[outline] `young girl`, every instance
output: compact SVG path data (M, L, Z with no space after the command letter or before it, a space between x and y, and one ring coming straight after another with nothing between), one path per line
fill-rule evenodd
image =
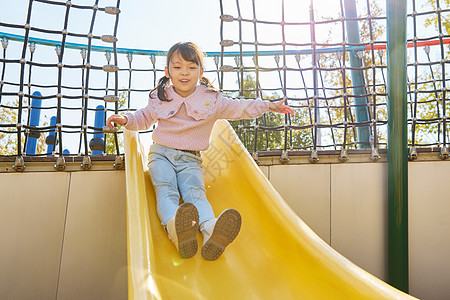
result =
M194 43L178 43L171 47L167 54L167 64L165 68L165 76L160 79L156 88L150 94L148 105L132 114L113 115L108 118L106 124L113 129L113 123L125 126L129 130L145 130L157 122L158 124L152 135L154 143L150 148L149 163L149 170L156 195L158 217L182 257L187 258L194 256L198 249L196 233L199 228L203 236L202 256L208 260L217 260L225 249L238 235L241 225L241 217L238 211L228 208L216 219L210 204L207 200L202 171L200 152L208 148L210 135L215 121L219 119L248 119L255 118L270 110L276 112L293 114L292 108L284 104L285 99L276 103L260 100L237 100L229 98L216 91L207 78L203 77L203 53ZM185 204L179 205L180 193Z

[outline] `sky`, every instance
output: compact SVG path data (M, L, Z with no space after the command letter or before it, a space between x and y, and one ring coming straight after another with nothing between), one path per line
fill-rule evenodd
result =
M117 35L120 39L118 47L163 50L167 49L174 43L181 40L190 40L197 43L203 48L217 48L219 27L219 6L218 1L199 0L181 1L154 1L129 0L120 2L121 13L119 19L119 30ZM57 29L62 30L65 8L61 6L52 6L34 1L30 23L37 27ZM28 0L0 0L0 21L18 24L24 24L26 20L26 14L28 6ZM79 11L74 9L70 12L69 21L69 28L77 32L86 33L90 30L91 10ZM94 33L112 34L113 27L110 22L113 17L109 18L102 13L98 13ZM117 1L105 0L99 0L99 7L115 6ZM93 5L95 0L73 0L72 4Z
M197 43L204 52L220 52L220 0L122 0L120 6L117 47L123 48L166 51L175 43L181 41L189 41ZM224 13L238 18L239 12L243 18L253 19L254 12L258 20L279 22L283 19L282 0L254 0L255 10L253 12L253 0L222 0ZM31 27L60 30L64 27L65 6L49 5L34 0L31 17ZM0 0L0 22L23 25L26 21L29 0ZM284 0L284 18L286 22L309 22L309 0ZM238 22L224 23L223 34L225 39L251 41L255 40L253 23L243 23L240 29ZM92 17L92 10L71 9L68 22L69 31L84 34L88 33ZM341 25L322 24L316 26L316 41L321 42L341 43L343 39ZM314 0L315 19L337 18L340 11L339 0ZM273 43L282 42L281 26L258 24L257 38L259 42ZM115 17L98 11L93 31L94 35L113 34ZM310 42L309 26L286 26L285 37L288 42L305 43ZM51 85L57 81L57 68L34 68L32 82ZM144 90L152 88L154 79L152 72L133 72L132 88ZM38 45L34 60L39 62L56 63L57 59L54 47L42 46ZM79 70L64 69L62 85L81 86L82 78ZM280 88L280 81L277 72L269 72L260 77L263 86L269 88ZM20 59L23 43L10 41L6 56L10 59ZM82 62L79 50L66 50L63 63L78 65ZM133 68L149 70L152 66L149 57L134 55L133 60ZM133 108L143 107L146 102L147 91L132 93L131 104ZM100 71L91 73L90 87L104 87L106 74ZM71 125L79 125L81 112L64 111L65 120ZM7 66L7 76L13 81L18 82L19 72L19 64ZM91 60L94 64L100 66L107 63L103 53L92 53ZM32 31L32 36L52 40L61 40L62 36ZM236 74L227 74L224 81L228 88L236 88ZM274 57L260 58L260 66L276 67ZM24 36L24 30L0 26L0 31ZM119 88L128 88L128 72L120 74ZM297 72L289 82L289 87L302 87ZM366 0L357 0L359 14L367 13ZM214 71L216 67L211 56L205 59L207 71ZM99 0L99 7L116 6L116 0ZM128 68L127 55L119 55L119 64L120 68ZM87 38L68 37L67 41L75 43L86 44ZM96 0L72 0L72 4L93 5ZM163 69L166 60L162 57L157 57L157 68ZM217 87L215 72L210 72L208 76ZM74 107L79 106L79 102L67 101L65 105ZM235 65L234 58L228 58L223 64ZM425 1L417 1L417 8L422 11ZM4 91L17 92L17 87L5 87ZM53 89L44 89L43 94L56 94ZM296 68L294 57L290 57L288 63ZM238 51L239 47L235 45L225 51ZM260 46L258 50L274 50L274 47L264 47ZM91 91L92 95L103 96L104 91L97 92ZM377 0L382 10L384 10L385 1ZM45 101L50 106L55 106L55 100ZM310 46L300 47L291 46L287 49L310 48ZM103 42L94 39L94 44L104 46ZM254 50L254 46L244 46L244 50ZM47 118L55 111L47 110L45 114ZM246 58L245 63L251 65L251 58ZM310 56L303 64L311 64ZM157 72L157 79L164 74ZM113 88L111 79L108 88ZM311 77L305 79L311 84ZM419 35L424 29L419 27ZM91 105L98 105L93 100ZM412 31L409 26L408 33Z
M181 41L193 41L205 52L220 52L220 24L221 4L224 13L236 17L240 15L247 19L253 19L255 14L258 20L280 22L284 16L285 22L308 22L310 18L310 0L284 0L284 13L281 0L221 0L167 0L163 1L149 0L121 0L118 33L118 47L136 49L167 50L175 43ZM30 24L34 27L58 30L63 28L65 11L65 7L45 4L34 0ZM26 21L28 0L0 0L0 22L23 25ZM223 38L235 41L255 41L254 25L244 21L240 29L238 22L224 23ZM92 11L72 9L69 15L68 31L84 34L89 33ZM342 43L342 25L318 24L316 28L316 42ZM315 19L338 18L340 11L340 0L314 0ZM257 41L263 43L278 43L282 41L281 25L257 24ZM309 25L301 26L285 26L285 41L299 43L309 43L311 39ZM115 17L102 13L98 13L93 31L94 35L112 34ZM47 54L41 61L57 60L53 49L44 49L40 46L35 56ZM31 36L60 41L61 36L33 31ZM0 31L24 35L24 29L7 28L0 26ZM357 0L359 13L367 14L366 0ZM260 61L260 65L270 68L276 67L274 58ZM99 0L99 7L116 6L116 0ZM278 81L277 74L266 75L268 87ZM83 44L87 43L87 38L77 38L68 36L67 41ZM65 63L79 63L80 56L65 56ZM73 0L72 4L92 5L96 0ZM22 45L18 44L16 48L8 51L10 55L20 55ZM206 59L206 66L209 71L216 69L212 59ZM281 46L273 47L260 46L258 50L281 50ZM148 58L142 59L136 64L146 67L149 63ZM239 51L239 45L224 49L226 51ZM255 47L251 45L244 45L244 50L254 51ZM310 48L310 46L301 47L287 46L287 49L295 49ZM231 57L224 64L236 64ZM382 10L385 1L377 0ZM94 40L94 44L103 45L102 42ZM291 56L291 64L297 65ZM234 76L230 86L235 84Z
M119 37L118 47L145 49L166 50L175 43L181 41L191 41L197 44L205 51L220 51L220 0L168 0L164 1L146 0L127 0L120 3L121 12L117 37ZM34 1L31 19L32 26L51 29L60 30L63 26L65 6L52 6ZM24 24L26 20L28 0L0 0L0 21L7 23ZM281 0L255 0L257 19L280 22L282 18ZM308 21L310 0L285 0L285 18L287 22L298 21ZM84 33L88 32L92 12L87 10L81 12L73 9L70 13L69 20L69 28L76 32ZM325 16L335 16L340 9L338 0L315 0L315 9L318 15ZM94 33L112 33L111 19L99 13L95 24ZM269 26L261 25L260 36L261 41L273 41L275 33L280 40L280 31ZM252 0L239 0L239 6L240 12L243 18L253 19ZM234 0L223 0L224 13L238 17L238 9ZM99 0L99 7L115 6L116 0ZM253 37L253 25L243 27L243 36ZM92 5L95 0L72 0L72 4ZM290 34L299 36L308 35L301 32L286 32L288 40ZM230 30L230 38L238 38L237 30ZM17 30L1 28L1 31L13 31L23 35L23 30ZM36 36L42 35L34 32Z
M121 2L117 37L120 38L116 46L123 48L167 51L170 46L179 41L191 41L196 43L203 49L219 51L219 2L207 0L173 1L154 1L129 0ZM60 30L64 27L65 6L50 5L34 1L31 16L31 27ZM21 25L26 23L29 0L0 0L0 22ZM71 9L69 16L68 27L70 32L85 34L89 32L92 15L92 10L83 10ZM93 35L113 34L115 17L99 11L96 16ZM58 81L56 68L44 69L34 68L32 82L51 85ZM57 59L54 47L37 45L34 61L50 63L56 63ZM81 77L79 71L71 70L64 70L63 77L63 85L81 86ZM7 50L7 58L14 59L21 57L22 43L10 41ZM63 118L66 124L79 125L82 112L63 111ZM81 56L78 50L66 50L64 60L65 64L81 64ZM19 72L19 65L7 65L7 76L6 81L18 82ZM90 87L100 87L105 85L105 77L103 73L98 72L91 74ZM61 35L48 34L32 31L31 36L40 38L61 41ZM138 72L133 83L134 87L151 88L152 84L145 82L149 78L141 79ZM106 60L102 53L92 53L92 64L99 65L106 64ZM78 149L78 137L73 139L65 139L65 146L69 147L72 153ZM0 31L24 36L24 30L0 26ZM151 67L149 57L144 58L134 57L140 64L132 67ZM87 38L68 37L67 42L87 44ZM87 5L93 6L96 0L73 0L72 4ZM115 6L117 1L105 0L99 0L99 7ZM133 105L138 108L145 102L146 96L136 96L136 100ZM51 109L43 111L41 118L48 120L56 111ZM41 89L43 94L56 94L55 89ZM128 80L121 75L121 87L127 87ZM122 54L120 62L122 66L127 66L126 56ZM65 105L75 107L80 106L79 100L74 104L65 101ZM55 106L57 101L51 100L45 100L48 106ZM3 91L12 91L17 92L17 87L5 87ZM3 104L14 99L3 96ZM109 46L97 40L93 42L98 45ZM109 88L114 88L110 82ZM90 120L94 117L91 113Z
M174 43L181 41L193 41L205 52L220 52L220 4L222 3L224 13L237 17L241 14L242 18L253 19L255 14L258 20L278 22L282 21L282 0L255 0L255 12L253 12L253 0L188 0L167 0L163 1L147 0L121 0L118 33L118 48L124 48L167 51ZM65 11L65 7L45 4L34 0L30 22L32 27L50 29L59 31L63 28ZM0 22L22 25L26 22L28 4L28 0L0 0ZM286 22L309 22L309 0L284 0L284 18ZM252 23L242 23L242 28L239 28L238 22L224 23L223 39L255 41L254 27ZM85 34L89 31L93 11L72 9L69 15L68 27L70 32ZM281 25L258 24L257 40L262 43L278 43L282 41ZM336 32L329 32L332 27L328 24L316 25L316 40L323 43L328 41L340 44L343 40L341 26L334 26ZM316 16L337 18L340 11L339 0L314 0ZM308 26L285 26L285 38L287 42L309 43L311 39ZM99 12L96 16L96 20L93 35L113 34L115 17ZM52 47L38 46L35 56L36 61L55 62L57 58ZM8 58L20 58L23 44L11 42L8 51ZM67 64L80 64L80 56L77 51L67 51L63 61ZM62 36L32 31L31 36L53 40L61 40ZM134 66L151 67L148 57L142 58L134 56ZM0 26L0 31L21 35L25 35L23 29L8 28ZM272 68L276 67L274 57L260 60L260 65ZM278 74L266 74L268 87L277 85L270 82L278 82ZM68 36L67 41L86 45L88 39ZM99 0L99 7L113 6L116 4L116 0ZM205 59L207 71L216 70L212 58ZM72 4L92 5L96 0L73 0ZM104 62L103 54L93 54L92 62ZM281 50L281 46L273 47L259 46L259 50ZM226 51L239 51L239 45L224 49ZM360 9L364 14L366 1L358 0L361 5ZM118 64L127 65L126 57L122 55ZM244 49L253 51L255 47L251 45L244 45ZM235 65L234 59L230 58L223 63ZM310 48L310 46L301 47L287 46L288 49ZM10 67L7 73L15 75L14 67ZM93 44L104 45L102 41L94 40ZM164 65L164 59L157 59L157 63ZM66 73L65 78L70 78L70 69ZM235 85L234 76L229 85ZM290 61L296 66L293 56ZM54 77L48 76L51 82ZM45 77L36 75L41 79Z

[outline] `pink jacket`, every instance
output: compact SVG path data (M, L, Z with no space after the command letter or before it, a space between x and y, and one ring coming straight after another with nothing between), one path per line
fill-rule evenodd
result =
M207 87L203 85L198 85L193 93L184 99L174 91L173 86L169 86L166 90L168 98L173 100L169 102L161 101L156 97L156 92L153 92L155 96L150 98L147 106L133 113L126 113L128 121L124 128L131 130L145 130L149 128L158 121L158 125L152 135L153 141L158 144L177 149L201 151L206 150L209 146L209 140L212 129L216 120L221 119L237 120L240 119L252 119L260 116L265 112L269 111L269 101L258 99L254 100L248 99L238 100L229 98L224 96L219 92L209 91Z

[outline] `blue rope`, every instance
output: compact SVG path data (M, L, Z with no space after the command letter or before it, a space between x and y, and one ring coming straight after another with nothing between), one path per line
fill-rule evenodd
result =
M117 48L117 53L127 54L129 53L143 55L147 55L166 56L167 51L151 50L124 48ZM43 45L52 46L61 46L61 42L47 39L28 37L28 41ZM22 42L25 40L23 36L8 33L0 32L0 38L7 38L11 40ZM334 53L343 51L343 47L331 47L329 48L323 48L315 49L316 53ZM302 49L300 50L285 50L286 55L307 54L313 54L313 49ZM91 45L91 50L98 52L114 52L114 48L101 46ZM78 49L87 49L88 46L83 44L65 42L65 48ZM280 55L284 52L281 50L277 51L258 51L258 56L269 56ZM345 46L346 51L350 51L357 52L366 50L366 46ZM224 56L232 57L242 54L239 51L234 51L230 52L224 52ZM251 56L255 55L255 51L242 51L243 56ZM207 56L220 56L222 52L206 52Z

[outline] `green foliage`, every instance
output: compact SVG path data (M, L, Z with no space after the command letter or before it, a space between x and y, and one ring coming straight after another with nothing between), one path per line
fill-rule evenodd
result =
M4 127L0 129L7 132L0 132L0 155L12 155L17 153L17 134L11 132L17 128L13 127ZM14 110L1 106L0 109L0 124L17 124L17 115Z
M448 35L450 31L450 19L448 14L441 13L441 23L443 31ZM439 20L437 14L430 17L428 17L425 22L426 27L430 26L434 26L437 30L439 25ZM442 9L446 9L450 8L450 0L440 0L439 2L441 10ZM434 9L432 10L437 10L437 4L436 0L428 0L428 4Z
M417 88L419 92L417 95L417 119L422 121L417 123L415 131L414 144L429 144L442 142L443 124L440 120L436 121L444 116L444 111L448 112L450 108L450 104L448 100L448 92L446 95L447 100L444 108L444 95L442 91L443 85L443 69L440 63L432 66L425 72L418 74ZM450 20L448 14L441 13L441 27L444 35L450 35ZM436 31L439 31L439 24L438 13L430 15L425 22L425 27L434 27ZM439 2L441 10L450 8L450 0L441 0ZM436 0L428 0L427 4L434 10L438 10ZM413 117L414 107L409 107L411 117ZM447 51L445 57L447 61L450 57L449 52ZM411 82L411 90L415 89L415 83ZM447 142L450 136L447 129ZM412 94L412 99L415 100L416 95ZM408 142L412 143L412 136ZM446 76L448 79L448 70ZM429 91L424 93L421 91ZM443 46L447 48L449 46Z
M109 154L116 154L116 144L114 136L114 134L105 134L106 138L106 153ZM126 104L128 99L127 95L127 91L119 94L118 107L119 110L125 107L125 103ZM123 140L121 140L118 135L117 141L121 154L123 151ZM120 132L122 130L122 126L118 125L117 125Z
M298 130L287 129L287 136L284 128L284 124L291 124L297 126L301 126L309 124L306 111L298 110L294 110L295 114L293 117L273 112L269 112L256 119L231 121L230 123L235 129L239 137L243 143L250 152L257 150L283 149L286 142L288 148L292 147L295 148L305 148L312 145L312 138L308 129ZM243 81L242 98L252 99L256 98L256 81L250 74L246 74ZM271 96L261 96L265 100L270 100L279 99L281 96L274 92ZM258 125L259 130L255 130L256 125ZM240 95L228 95L236 97ZM256 138L256 150L255 147L255 136ZM279 127L279 129L275 130L272 129ZM286 134L287 140L284 139ZM266 131L264 127L268 128Z
M18 150L17 146L18 146L17 140L16 125L18 123L17 118L17 110L19 103L19 98L10 105L0 105L0 124L10 124L12 127L4 127L0 128L4 132L0 132L0 155L17 155ZM37 141L36 152L37 154L46 152L45 135L46 134L42 133L41 134ZM22 130L21 139L22 152L24 152L25 140L25 132ZM28 107L28 99L24 98L23 103L23 107ZM45 118L41 126L46 126L49 124ZM28 109L24 108L22 113L26 116Z
M331 71L322 72L324 88L321 94L328 100L320 100L320 107L327 107L322 112L321 123L326 125L339 124L343 124L346 122L356 122L354 108L349 108L355 105L353 96L354 92L352 86L351 73L348 67L345 72L339 70L342 66L342 61L346 60L346 66L349 67L349 59L348 55L355 55L346 51L346 57L342 57L342 53L336 53L324 54L320 56L320 67ZM387 121L387 112L386 97L382 95L386 94L386 87L384 81L381 76L382 69L376 67L375 75L371 65L383 65L375 49L375 63L372 59L371 52L362 52L362 66L365 67L364 71L364 77L366 94L370 94L376 93L377 97L367 97L368 104L370 104L370 108L369 113L370 119L375 119L383 121ZM353 143L358 139L356 127L340 125L329 129L323 129L322 132L323 139L331 141L335 145L341 146L345 144L347 149L358 147ZM365 19L359 23L360 39L361 43L368 43L372 41L382 40L385 32L385 27L381 22L376 19ZM375 1L370 1L370 11L372 17L383 16L383 11ZM377 142L387 142L386 131L382 130L377 130ZM330 31L328 41L332 40L332 32ZM344 92L348 94L347 101L343 96ZM373 104L377 105L374 117ZM367 17L363 14L360 18ZM386 54L382 53L385 59Z
M0 124L11 124L11 127L6 127L0 128L4 132L0 132L0 155L17 155L17 135L16 131L17 117L18 99L11 104L5 105L6 104L0 106ZM114 134L106 134L106 153L115 154L116 152L116 148L114 138ZM41 133L37 143L36 153L38 154L45 153L47 148L45 141L46 133ZM126 104L127 98L126 92L119 95L119 109L123 108ZM21 137L22 152L24 151L25 139L25 133L23 130ZM48 119L44 116L41 126L48 126ZM118 138L119 149L123 152L123 141ZM23 107L27 107L28 100L24 99ZM23 108L23 115L27 116L27 108ZM119 130L122 128L119 125Z

